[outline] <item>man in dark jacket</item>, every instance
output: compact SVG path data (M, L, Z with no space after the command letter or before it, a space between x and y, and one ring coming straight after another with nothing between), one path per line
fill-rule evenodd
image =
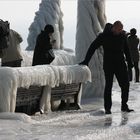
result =
M119 21L117 21L112 25L108 23L106 26L104 31L97 36L97 37L92 43L89 48L84 61L83 61L79 64L83 64L88 65L89 62L96 49L100 47L101 46L103 46L104 54L104 58L103 56L104 61L103 65L105 77L105 81L104 99L104 103L105 113L107 114L111 114L112 99L111 96L112 92L113 80L114 75L115 75L121 88L122 95L121 96L122 100L121 105L121 110L124 112L130 112L134 110L128 108L127 101L128 103L129 85L128 75L127 66L125 60L127 61L128 67L132 68L133 67L129 51L127 44L127 40L126 36L123 31L123 26L121 22ZM124 56L125 54L125 58Z
M139 82L139 39L136 34L137 32L138 31L134 28L133 27L130 31L130 35L128 37L128 45L130 52L132 60L133 64L134 62L135 76L135 82ZM133 78L132 75L132 69L129 69L129 79L131 82Z
M52 52L52 45L50 39L50 38L52 34L53 32L54 34L54 30L53 26L48 24L48 25L45 26L44 31L41 31L41 32L37 37L35 48L33 57L33 61L32 65L34 65L32 66L37 65L50 64L53 60L54 58L50 56L50 58L48 53L51 49Z

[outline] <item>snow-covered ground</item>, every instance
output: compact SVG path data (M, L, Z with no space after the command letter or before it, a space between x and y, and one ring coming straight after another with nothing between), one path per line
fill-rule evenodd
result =
M45 114L41 115L38 113L34 116L28 116L24 114L16 113L0 113L0 140L140 140L140 87L140 83L135 83L131 83L130 91L129 106L136 110L132 113L122 113L120 110L120 89L116 83L114 83L113 92L113 98L112 115L104 115L103 108L103 100L98 98L96 99L82 99L82 109L77 111L50 112L49 114Z

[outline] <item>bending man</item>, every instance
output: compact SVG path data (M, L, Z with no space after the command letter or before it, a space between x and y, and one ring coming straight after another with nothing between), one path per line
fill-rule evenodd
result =
M130 55L129 50L127 43L127 38L123 30L123 25L120 21L116 21L113 25L109 23L107 23L103 32L104 33L100 33L97 37L92 43L89 48L84 61L83 60L80 64L88 65L89 62L96 49L100 47L101 46L103 46L104 54L104 61L103 65L105 77L105 82L104 99L104 103L105 113L107 114L111 114L112 99L111 96L112 92L113 80L114 74L116 77L118 82L121 89L121 100L122 98L121 105L121 111L126 112L130 112L134 110L130 109L129 109L128 105L127 105L129 93L129 83L127 66L125 62L126 59L129 68L132 68L133 66Z

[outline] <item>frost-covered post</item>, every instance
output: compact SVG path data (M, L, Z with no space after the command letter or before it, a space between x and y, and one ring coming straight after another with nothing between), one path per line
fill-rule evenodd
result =
M63 47L63 22L62 20L63 14L60 7L61 3L61 0L42 0L39 6L39 10L36 13L33 23L30 25L29 30L29 34L27 39L28 45L27 50L34 50L37 35L39 34L41 30L43 30L46 24L50 24L54 26L55 31L54 35L54 39L56 39L56 42L53 48L58 49L62 49Z
M102 30L106 22L105 9L105 0L78 0L78 4L77 23L76 42L76 55L77 61L78 63L82 61L85 57L87 51L91 43ZM90 62L89 66L92 73L92 83L90 83L84 86L83 91L83 96L89 97L94 96L103 96L104 84L105 83L103 70L102 66L103 68L102 62L103 64L103 53L102 48L99 48L94 54Z

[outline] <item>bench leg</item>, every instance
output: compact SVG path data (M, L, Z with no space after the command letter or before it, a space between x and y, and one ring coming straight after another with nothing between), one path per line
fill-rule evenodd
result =
M75 108L78 109L76 110L81 109L81 104L80 106L81 102L82 90L82 83L80 86L79 92L75 95L74 100Z
M43 86L43 91L42 96L40 102L40 113L43 114L44 112L48 112L47 113L51 111L51 87L47 86L45 86L44 88Z

